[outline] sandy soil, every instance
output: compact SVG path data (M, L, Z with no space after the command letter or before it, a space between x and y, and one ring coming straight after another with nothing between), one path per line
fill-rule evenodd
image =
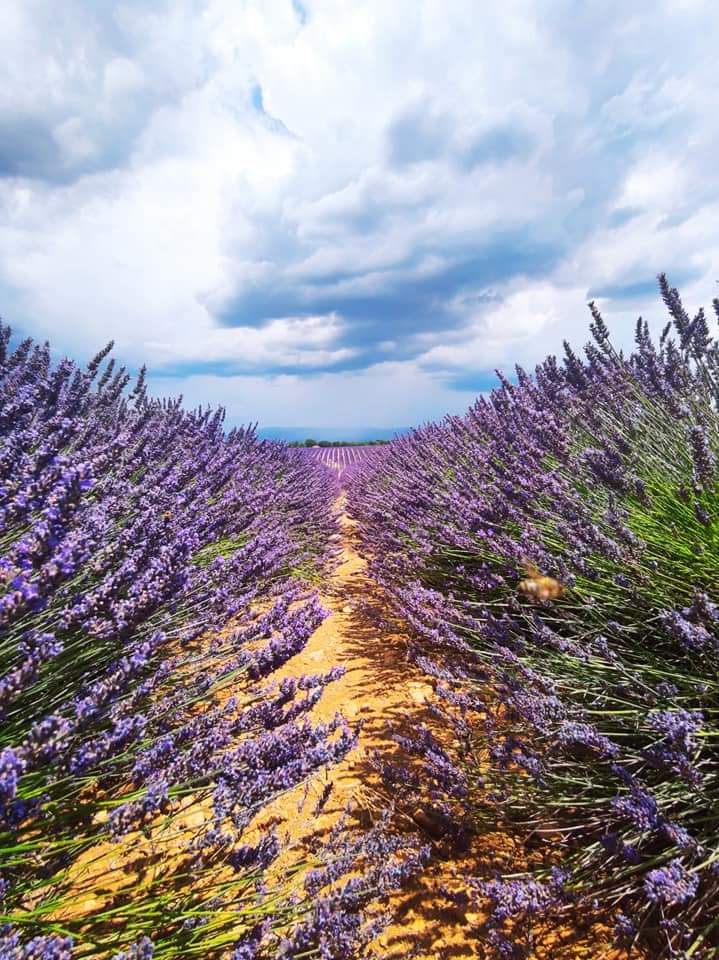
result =
M357 551L355 528L339 501L342 547L338 565L321 589L322 600L332 613L310 638L304 650L273 675L273 679L327 671L337 664L345 667L346 675L328 686L312 713L314 721L331 719L338 711L352 724L363 722L357 747L328 774L316 775L307 788L298 788L277 799L257 818L256 830L272 823L291 841L272 870L279 884L300 883L302 877L291 868L327 834L349 808L349 825L360 831L375 823L391 801L368 758L370 753L408 765L417 761L401 754L391 732L409 733L424 722L441 741L452 734L437 724L426 706L434 691L427 677L407 658L408 638L377 625L384 620L382 590L367 574L366 564ZM473 837L471 848L460 851L427 824L413 819L417 808L393 816L392 827L409 840L412 836L432 845L432 858L425 872L392 897L389 907L394 920L368 954L386 960L452 960L456 958L488 956L482 946L481 916L451 905L441 890L463 891L463 876L491 877L497 869L513 873L527 868L527 853L518 838L497 828ZM91 916L117 899L171 871L174 860L167 850L180 850L208 815L210 799L195 803L190 796L185 812L168 827L157 826L147 838L132 833L122 845L104 843L87 851L72 868L77 895L63 916ZM537 960L616 960L620 956L601 949L601 931L551 930L536 954ZM334 788L320 817L308 813L330 777Z
M323 815L310 826L306 818L297 815L297 801L289 796L279 804L285 827L292 838L302 842L302 831L312 829L312 837L329 829L349 804L359 828L374 822L389 801L368 758L368 751L377 751L384 759L397 758L399 749L391 737L391 731L407 732L421 723L435 726L424 704L434 691L421 671L407 660L405 637L379 631L367 608L374 604L380 613L382 601L378 586L367 576L366 564L356 550L353 523L342 510L340 517L342 536L341 562L322 591L322 601L334 612L319 628L302 651L274 676L321 672L338 664L345 667L346 674L327 688L312 715L316 719L330 719L339 710L349 722L364 721L357 748L332 772L333 792ZM432 864L426 874L393 899L391 907L397 919L377 943L382 956L394 960L411 956L421 958L468 957L477 955L467 916L448 906L448 902L438 891L440 884L456 885L451 873L460 863ZM396 818L396 829L417 834L417 826L408 816ZM310 796L319 794L322 780L315 780Z
M328 687L312 715L317 719L329 719L339 710L350 722L362 719L364 723L357 748L331 773L334 791L323 815L311 824L298 811L297 798L285 797L277 808L285 829L297 843L326 831L349 804L360 827L369 825L389 800L368 760L368 751L376 751L385 759L399 757L390 729L406 732L425 722L440 738L442 734L425 705L434 692L425 675L407 659L407 639L400 634L381 632L371 614L373 607L381 614L383 603L380 589L367 574L366 563L358 553L353 523L341 509L342 555L338 567L322 591L322 600L333 612L314 634L303 651L287 663L279 675L322 672L339 663L346 668L346 675ZM497 831L475 837L470 851L459 853L421 830L423 842L433 842L433 858L427 870L393 899L390 906L396 919L377 943L378 954L390 960L402 960L410 956L425 960L485 956L481 943L481 917L450 905L441 888L462 889L462 875L491 877L497 868L521 870L527 860L521 844L511 835ZM601 947L601 934L595 931L553 930L535 956L539 958L616 958ZM419 826L407 816L396 819L396 830L417 833ZM322 780L314 780L309 797L320 793Z

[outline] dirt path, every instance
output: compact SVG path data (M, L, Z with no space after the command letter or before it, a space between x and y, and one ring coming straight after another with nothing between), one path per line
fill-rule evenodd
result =
M348 809L357 830L366 830L392 802L368 758L369 752L408 768L416 760L401 753L391 733L412 733L425 723L444 746L451 732L439 725L426 706L435 692L428 679L407 657L408 637L387 627L382 590L368 575L366 564L357 551L355 527L340 503L341 555L337 567L321 591L322 601L333 612L310 638L305 648L272 677L324 673L339 664L346 669L345 675L328 686L312 712L313 721L331 720L339 711L351 725L364 721L357 746L339 765L311 780L308 794L301 787L281 796L264 810L255 826L260 829L274 823L291 841L276 867L281 882L292 875L293 865L335 826ZM527 854L519 840L498 826L474 836L469 850L459 851L451 842L429 833L410 815L417 812L412 804L406 812L394 814L390 827L409 840L412 835L431 845L432 855L428 868L392 897L389 908L394 919L367 956L387 960L449 960L487 956L482 947L481 916L452 905L442 890L464 891L466 876L492 876L496 870L512 873L526 869ZM106 842L88 850L73 867L77 883L77 900L65 916L89 916L110 906L116 897L171 872L174 861L167 850L180 850L208 818L212 799L208 797L198 804L188 803L183 815L149 835L130 834L124 846ZM553 929L532 956L538 960L618 960L618 955L601 949L601 939L582 931ZM317 818L308 814L330 777L334 787L328 802ZM294 874L297 884L303 874Z
M313 834L328 830L349 803L359 824L366 827L389 801L368 761L368 751L377 751L385 759L396 757L398 750L389 730L408 732L421 723L434 724L425 703L434 691L424 674L406 658L407 638L380 630L372 611L381 614L382 600L378 586L367 576L366 563L356 550L354 525L342 508L340 516L342 543L341 561L322 592L323 602L334 612L311 637L304 650L285 665L279 676L321 672L335 665L345 666L346 674L327 688L312 715L316 719L328 720L339 710L351 724L361 719L364 723L357 748L330 774L335 787L324 813L312 826ZM411 956L423 960L477 956L477 941L470 922L473 918L450 906L438 889L443 885L455 886L454 869L469 866L458 861L434 861L421 877L393 899L391 907L397 919L379 940L382 957L398 960ZM289 797L282 805L284 826L295 840L299 831L309 829L306 819L297 816L297 799ZM399 830L421 832L408 816L396 823ZM319 794L319 782L313 788Z
M353 727L363 720L358 746L339 764L313 778L307 796L303 787L288 792L263 809L254 827L273 824L292 841L276 865L278 878L293 867L303 849L312 850L314 840L324 838L349 808L351 816L348 826L365 831L388 806L390 801L368 759L368 751L377 751L383 759L397 758L398 746L391 738L391 731L410 732L421 722L433 723L424 701L434 692L426 677L406 659L407 638L378 627L377 618L382 612L381 590L367 575L366 564L356 550L354 526L340 504L341 554L339 563L320 591L322 602L333 612L311 636L304 649L273 674L273 682L288 676L323 673L340 664L346 670L344 676L328 685L311 715L314 721L328 721L340 712ZM172 872L173 850L179 856L189 841L210 816L211 797L197 803L187 800L183 813L169 824L160 823L149 836L131 833L124 844L105 842L90 848L72 865L77 897L62 918L91 917L101 909L108 909L116 898ZM433 862L421 877L394 896L389 907L396 921L380 938L372 955L391 960L473 957L477 955L470 942L468 918L450 909L438 891L440 884L451 883L451 863ZM309 813L329 777L334 788L321 815L313 818ZM408 814L394 817L392 827L408 837L421 833Z
M438 726L426 706L434 691L427 678L407 657L408 638L380 627L384 605L381 589L367 574L366 563L358 553L355 525L348 517L340 499L341 561L321 593L323 601L333 612L310 639L304 650L285 665L279 676L323 672L338 664L346 668L345 676L328 686L312 714L316 720L328 720L340 711L350 723L364 720L358 746L330 773L334 791L322 815L312 822L298 812L297 796L288 795L277 811L289 836L300 844L307 838L326 834L350 804L359 828L367 827L390 801L368 759L368 751L376 751L384 759L402 759L390 732L411 732L421 723L427 724L440 741L449 734ZM395 919L376 944L382 960L447 960L486 956L482 946L481 916L451 905L441 889L464 890L463 876L491 876L500 869L509 873L526 869L527 854L520 840L498 827L474 838L470 849L463 854L441 842L435 843L407 814L394 820L397 831L418 834L434 848L430 865L419 877L394 896L389 906ZM607 948L600 924L590 929L548 929L532 955L539 960L618 960L620 954ZM324 780L313 783L314 796L319 796Z
M408 639L385 625L383 593L370 576L356 546L356 530L340 502L341 556L337 567L321 591L322 600L332 613L310 638L305 648L272 677L324 673L339 664L346 669L345 675L328 686L312 712L313 721L329 720L341 712L351 725L364 721L357 746L339 765L311 780L308 794L301 787L281 796L264 810L255 826L260 829L274 823L291 841L275 866L281 883L293 876L293 868L349 809L355 829L366 830L390 805L392 801L368 757L369 752L407 768L418 761L401 753L391 734L416 732L418 725L427 724L442 745L452 733L438 724L426 705L435 692L427 678L407 657ZM459 850L429 827L432 836L411 816L417 809L412 804L406 812L394 814L390 827L401 835L431 844L432 855L428 868L391 898L389 909L394 919L367 955L371 960L449 960L486 956L482 946L481 916L452 905L442 890L464 891L466 876L492 876L497 869L512 873L526 868L527 854L519 840L497 826L473 837L470 850ZM76 863L77 901L70 913L74 918L107 908L116 896L168 872L168 850L179 849L209 817L210 797L198 804L189 803L181 818L167 827L172 836L166 838L161 824L152 836L129 835L127 846L105 843L91 849ZM533 955L538 960L618 960L617 955L601 950L601 941L574 930L553 930ZM322 813L314 818L308 813L321 794L329 776L334 788ZM293 882L301 883L301 872Z

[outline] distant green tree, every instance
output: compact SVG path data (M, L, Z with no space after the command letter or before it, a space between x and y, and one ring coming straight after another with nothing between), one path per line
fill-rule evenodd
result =
M391 443L389 439L383 439L359 441L353 441L339 440L335 441L325 440L318 441L314 439L309 438L305 440L295 440L287 442L287 446L297 448L318 446L322 448L353 447L384 445Z

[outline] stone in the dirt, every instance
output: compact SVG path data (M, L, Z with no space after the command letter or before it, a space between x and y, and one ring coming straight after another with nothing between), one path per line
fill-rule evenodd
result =
M433 689L429 684L417 681L409 683L409 689L410 695L415 702L420 703L424 703L431 696Z
M471 835L468 830L460 828L456 833L454 840L454 847L460 852L467 852L471 846Z
M360 826L366 829L371 828L373 820L371 812L365 807L361 806L359 802L355 799L353 799L347 804L347 809L351 816L357 820Z
M432 811L427 811L421 808L417 808L412 815L413 821L431 837L438 840L445 836L448 826L446 818Z
M342 612L346 614L352 613L354 608L351 604L347 604L342 608Z

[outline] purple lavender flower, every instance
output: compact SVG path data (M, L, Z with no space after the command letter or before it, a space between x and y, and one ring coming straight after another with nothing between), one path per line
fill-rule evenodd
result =
M648 792L635 787L630 794L616 797L611 802L612 808L616 814L628 819L643 831L654 830L661 822L661 817L655 800Z
M126 949L114 955L112 960L152 960L154 953L154 946L151 940L147 937L143 937Z
M615 917L615 928L617 935L621 938L631 938L636 934L637 930L636 923L623 913L620 910Z
M571 744L577 744L588 747L603 757L616 757L620 749L606 737L589 724L573 721L565 721L560 727L558 733L558 739L560 743Z
M244 844L233 850L227 857L228 863L236 870L257 864L264 871L277 857L281 849L279 840L276 834L272 833L262 838L258 844L251 846Z
M716 647L716 641L702 623L694 624L676 610L671 611L661 611L660 618L662 624L668 635L674 639L688 651L699 651L712 646Z
M230 956L230 960L257 960L260 955L260 949L271 928L271 921L267 920L257 924L244 934L240 938L235 944L233 951Z
M703 716L700 710L689 711L681 709L658 711L651 713L648 720L650 726L663 737L665 741L675 749L687 755L691 752L695 745L695 736L702 728Z
M25 761L11 748L5 748L0 754L0 804L9 804L15 797L19 780L26 767Z
M706 430L701 426L695 425L689 431L692 454L697 475L702 484L710 484L714 479L716 464L716 459L710 447Z
M637 848L633 845L625 842L617 831L604 834L600 839L601 844L608 853L617 855L621 857L629 863L636 864L641 861L641 857Z
M480 896L488 898L492 904L492 920L497 924L519 916L544 914L554 905L558 903L557 892L547 885L541 883L532 877L509 880L476 881L472 884Z
M4 960L71 960L73 944L72 938L55 935L39 936L22 943L17 933L11 929L5 928L0 934L0 957Z
M647 899L652 902L663 906L681 905L692 899L698 890L699 880L696 875L689 872L679 860L675 859L664 866L651 871L646 876L644 883L644 889Z
M108 821L108 828L114 841L130 831L142 827L159 811L163 810L168 802L168 784L162 780L151 782L141 799L120 805L113 810Z
M626 916L641 909L651 850L672 847L693 854L716 847L714 817L703 815L716 780L716 659L719 652L713 505L719 389L719 352L701 312L691 319L663 276L659 282L673 321L656 344L645 321L638 322L633 352L615 352L603 321L592 311L594 341L581 357L567 345L562 363L552 356L511 383L504 377L490 396L479 398L466 415L427 425L392 444L383 459L349 480L349 501L372 572L385 589L394 614L409 624L417 651L412 660L435 677L459 667L466 678L484 672L473 686L486 709L474 716L458 703L453 711L447 701L432 710L434 718L463 749L470 791L462 801L471 815L485 817L492 806L532 828L548 820L584 867L583 877L602 874L597 910L620 903ZM524 609L516 587L529 561L570 589L561 604ZM637 929L658 957L678 952L688 931L637 922ZM689 924L695 937L706 924L714 889L698 902ZM588 890L579 897L591 910L594 898ZM521 776L520 768L537 770L536 780ZM402 776L392 772L397 795ZM626 861L638 868L626 874Z

